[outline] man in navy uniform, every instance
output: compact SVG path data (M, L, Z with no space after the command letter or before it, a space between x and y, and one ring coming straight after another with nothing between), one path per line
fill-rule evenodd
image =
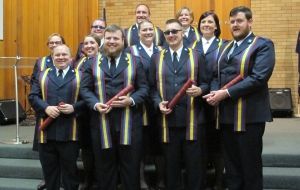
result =
M139 164L142 141L142 105L148 93L148 85L142 65L138 57L134 57L132 54L124 52L124 34L122 29L114 24L106 28L104 34L104 54L97 57L97 59L90 59L88 64L83 74L83 79L80 93L91 110L91 121L92 141L95 159L97 181L100 189L111 190L115 190L117 185L118 172L120 175L124 190L139 190ZM134 85L134 91L126 95L121 96L109 105L105 103L128 85Z
M141 21L146 20L150 20L150 8L145 4L138 4L136 7L135 13L136 15L136 24L133 25L125 30L125 35L126 45L129 46L135 45L139 43L140 39L139 40L138 29L138 25ZM155 46L163 46L165 41L165 40L164 36L162 32L158 27L154 27L155 37L153 40Z
M273 42L265 38L255 36L251 30L253 20L251 11L248 7L241 6L232 9L230 13L230 26L232 35L234 40L226 45L220 53L218 68L211 88L212 92L205 97L210 105L219 105L219 118L222 142L225 149L224 154L227 185L230 190L263 190L262 160L261 156L263 147L262 140L265 128L265 123L272 120L269 98L268 87L268 81L272 74L275 63L275 54ZM242 80L225 89L219 89L239 75L242 77Z
M70 66L72 60L70 50L66 45L59 45L53 49L52 60L53 58L54 67L46 69L39 74L39 79L33 81L32 89L29 98L31 105L37 114L39 127L44 123L46 118L49 117L54 120L44 129L39 128L38 135L38 139L39 141L38 148L40 160L42 167L47 189L60 190L61 180L65 190L71 190L78 189L79 181L76 162L77 160L79 150L78 141L78 132L76 118L84 104L83 101L78 101L80 81L79 73L72 69ZM59 105L62 101L64 105Z
M204 57L199 55L198 51L190 49L183 45L183 28L181 23L175 19L166 20L166 29L164 32L168 46L158 53L152 55L151 60L149 81L151 92L151 96L155 107L159 112L163 155L165 160L166 170L166 190L177 190L181 189L182 185L181 173L182 163L184 163L186 174L186 185L185 189L192 190L204 189L205 168L204 161L204 143L205 121L202 95L208 91L208 87ZM184 95L179 100L176 106L172 109L168 108L167 104L177 93L181 87L185 84L188 79L195 81L193 85L185 91Z

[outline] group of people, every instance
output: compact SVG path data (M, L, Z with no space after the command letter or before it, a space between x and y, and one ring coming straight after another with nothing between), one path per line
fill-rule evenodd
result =
M232 42L220 38L221 31L218 16L212 10L201 14L197 28L192 26L194 18L193 13L187 6L180 9L174 18L167 20L163 31L150 22L150 9L145 3L136 6L136 24L124 30L116 25L106 26L105 20L97 19L91 24L91 33L87 35L79 46L76 58L72 59L71 53L62 36L56 33L49 36L47 44L51 55L39 59L35 65L31 80L32 84L29 100L37 115L34 149L39 151L46 189L59 190L62 185L65 190L74 190L79 188L79 180L76 162L81 148L86 183L80 189L91 189L94 181L94 189L107 190L115 190L120 187L125 190L150 189L150 184L145 180L144 167L149 157L153 158L157 176L155 189L177 190L184 189L188 190L223 189L224 183L229 190L263 190L262 161L262 140L266 121L272 121L268 95L268 81L271 76L275 62L274 46L271 40L254 35L252 31L252 13L249 8L242 6L233 8L229 14ZM215 182L211 185L207 183L207 165L215 169ZM188 80L193 82L179 95ZM175 105L171 107L169 103L176 96L177 100ZM222 179L225 170L225 183Z

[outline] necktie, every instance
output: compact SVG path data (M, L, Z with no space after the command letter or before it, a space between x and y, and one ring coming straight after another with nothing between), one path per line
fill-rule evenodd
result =
M110 61L110 72L112 76L114 75L116 68L116 63L115 58L112 57Z
M58 76L57 76L60 83L64 82L63 81L63 70L61 69L59 69L58 74Z
M228 54L228 59L229 59L238 46L236 42L235 42L233 46L230 50Z
M179 62L177 56L177 52L174 51L173 54L173 66L175 69L179 66Z

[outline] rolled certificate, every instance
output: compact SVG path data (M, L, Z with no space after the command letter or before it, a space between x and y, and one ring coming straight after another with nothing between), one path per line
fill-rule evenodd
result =
M186 82L177 93L167 105L167 108L171 109L177 104L181 97L185 95L187 89L191 87L193 83L194 84L196 82L192 81L194 80L188 79Z
M47 117L42 124L42 125L39 126L39 130L43 130L55 119L51 117ZM57 105L60 106L62 105L66 103L63 102L61 102Z
M106 104L106 105L110 106L112 102L116 100L121 96L127 95L128 93L134 90L133 84L132 86L131 84L129 85L124 88L119 92L112 98L104 104Z
M243 76L239 75L237 76L222 87L221 90L223 90L227 89L240 81L244 79L241 77Z

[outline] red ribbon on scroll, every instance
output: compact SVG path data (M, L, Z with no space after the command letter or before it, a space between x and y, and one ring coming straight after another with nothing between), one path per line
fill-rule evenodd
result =
M191 87L193 83L194 84L196 82L192 81L194 80L188 79L186 82L177 93L172 99L172 100L168 102L167 107L167 108L171 109L175 106L182 96L184 96L187 89Z
M47 117L42 124L42 125L39 126L39 130L43 130L55 119L51 117ZM63 102L61 102L57 105L60 106L66 104Z
M222 87L221 90L223 90L227 89L240 81L244 79L241 77L243 76L239 75L237 76Z
M116 100L121 96L123 96L134 90L133 84L132 86L131 84L129 85L124 88L119 92L112 98L104 104L106 104L106 105L110 106L112 102Z

